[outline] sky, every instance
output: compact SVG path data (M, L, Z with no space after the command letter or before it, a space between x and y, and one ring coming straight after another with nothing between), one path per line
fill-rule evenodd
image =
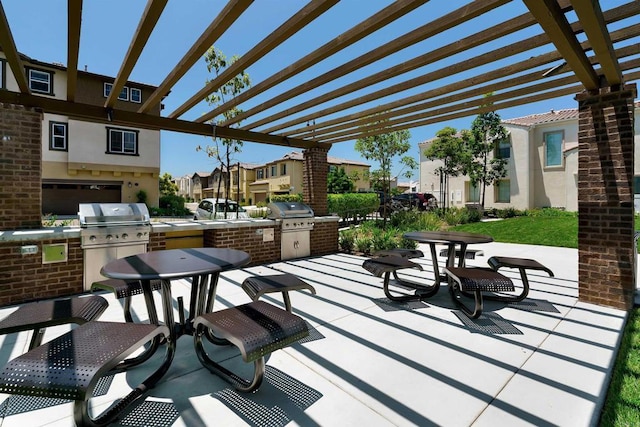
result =
M224 4L222 0L170 0L129 80L158 86L216 16ZM116 76L146 4L146 0L84 0L79 67L98 74ZM36 60L66 64L67 0L2 0L17 48L22 53ZM254 82L260 81L355 25L389 3L390 0L347 0L341 2L284 44L246 70ZM306 3L298 0L257 0L234 25L234 29L214 44L229 57L245 53ZM418 9L421 13L403 18L295 77L286 86L304 81L336 66L346 58L354 58L424 23L419 21L425 15L430 20L465 4L467 0L430 1ZM210 171L216 167L215 162L195 147L213 143L208 137L161 131L161 174L167 172L175 177ZM423 52L441 37L446 41L452 34L441 34L367 67L294 99L293 105L381 69L394 65L412 52ZM191 97L210 77L202 59L179 81L165 100L163 115L169 114ZM512 118L554 110L578 107L572 95L497 111L503 119ZM407 154L419 159L418 143L435 137L436 132L446 126L468 130L474 117L465 118L410 129L411 150ZM263 163L277 159L292 150L288 148L246 142L236 160L249 163ZM354 148L355 140L334 145L329 152L330 156L366 162ZM202 101L180 118L193 119L212 109ZM277 94L283 88L276 86L243 106L247 109ZM504 18L500 9L484 18L497 23ZM530 36L539 32L537 27L513 35L514 39ZM450 59L449 64L464 60L464 55L475 56L478 52L472 50ZM527 11L521 1L509 4L521 14ZM624 4L626 0L605 0L606 8ZM471 25L456 30L470 34L479 30ZM439 64L413 72L418 75L443 66ZM393 80L399 82L411 77L410 73ZM396 160L393 175L402 171ZM420 173L416 170L413 180L417 180ZM449 79L464 79L463 74ZM378 165L369 162L374 170Z

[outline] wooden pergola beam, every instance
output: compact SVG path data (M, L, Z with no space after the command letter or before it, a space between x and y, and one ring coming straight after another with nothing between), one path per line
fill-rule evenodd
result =
M284 92L236 116L231 120L224 122L225 126L245 119L288 100L348 74L407 47L427 39L492 10L511 0L478 0L432 21L389 42L365 53L352 60L337 67L321 75ZM244 125L243 128L258 127L257 125Z
M149 112L152 108L160 103L163 97L167 95L171 89L180 79L204 54L207 50L238 18L248 7L252 4L253 0L230 0L192 46L189 50L152 94L148 98L139 109L138 112L143 113Z
M563 11L560 8L555 0L523 0L528 9L536 18L539 24L548 35L558 51L561 53L567 63L587 90L593 90L600 87L599 79L581 47L570 26Z
M218 76L208 83L200 90L167 117L174 118L179 117L231 79L240 72L259 60L286 40L336 4L340 0L312 0L292 17L261 41L256 44L251 50L243 55L235 62L229 66Z
M398 0L367 19L359 23L353 27L297 61L274 74L202 116L198 121L204 121L212 119L226 111L256 96L296 75L338 52L344 49L408 13L430 0Z
M316 142L294 138L290 138L238 129L164 117L129 111L110 109L100 106L70 102L63 100L3 90L0 93L0 102L27 106L39 109L47 113L65 115L78 120L153 130L162 130L207 136L284 146L306 149L318 146Z
M26 93L30 93L30 91L21 59L16 47L2 3L0 1L0 44L21 92Z
M68 0L68 6L67 15L68 19L67 52L67 90L66 99L72 102L75 100L75 96L77 84L78 66L78 62L81 28L82 8L83 4L83 0Z
M595 53L601 68L606 78L609 85L618 85L622 83L623 79L619 64L614 52L613 44L600 6L599 1L593 0L589 1L585 0L570 0L578 17L583 24L584 29L592 48Z
M169 0L148 0L148 1L130 45L113 84L111 91L104 105L107 108L113 108L123 87L124 87L147 42L161 15L168 1Z

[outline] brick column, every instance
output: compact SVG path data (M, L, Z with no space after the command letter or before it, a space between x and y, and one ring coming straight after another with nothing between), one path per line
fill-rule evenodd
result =
M635 85L627 85L621 88L603 88L598 92L586 92L578 95L579 110L578 201L579 226L578 235L579 263L579 299L583 301L628 310L633 307L635 287L634 206L633 180L634 172L634 115L633 102L636 91Z
M16 105L0 103L0 230L25 229L42 228L41 217L42 195L41 180L42 170L41 166L42 150L41 135L42 115L34 109Z
M303 151L303 199L305 203L309 204L314 211L315 215L324 216L328 214L327 195L327 182L328 168L327 155L330 147L315 147Z

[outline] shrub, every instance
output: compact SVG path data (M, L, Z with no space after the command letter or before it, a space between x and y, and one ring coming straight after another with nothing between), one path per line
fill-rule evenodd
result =
M355 235L356 237L355 229L351 228L346 230L342 230L339 235L339 245L342 250L349 253L353 251L355 244Z
M148 198L147 194L145 190L141 190L136 193L136 198L138 203L147 203L147 198Z
M182 196L174 195L165 195L160 197L159 202L159 208L155 209L150 209L152 215L159 216L188 216L192 213L184 206L185 200Z
M371 237L367 236L360 236L355 239L355 246L357 251L361 252L366 255L370 255L372 246L372 241Z
M303 198L301 194L285 194L281 195L271 195L270 197L270 201L273 202L302 202Z

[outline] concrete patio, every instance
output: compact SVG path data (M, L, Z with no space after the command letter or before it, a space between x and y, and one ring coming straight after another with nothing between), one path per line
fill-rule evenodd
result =
M577 302L577 249L494 243L474 246L485 254L467 263L484 267L488 258L494 255L534 258L555 272L554 279L536 271L529 274L531 291L528 298L520 304L486 303L482 318L470 322L454 307L446 287L425 303L391 303L383 297L382 281L361 268L364 257L342 254L287 261L225 273L221 276L215 309L250 301L240 286L245 277L256 274L294 273L316 287L317 295L297 291L290 296L294 310L312 326L311 335L304 341L269 356L265 382L257 393L246 395L236 393L229 385L208 372L198 362L191 337L181 337L172 367L157 387L117 425L128 426L209 426L360 425L375 426L442 425L453 426L538 425L585 426L597 424L626 315L623 311ZM72 405L67 402L1 395L2 426L73 426ZM148 368L144 365L113 378L108 395L95 399L97 405L106 405L127 384L134 386ZM0 363L4 363L27 349L29 337L28 333L1 337ZM219 347L214 354L235 370L247 368L233 347ZM111 305L99 320L123 320L121 302L104 293ZM409 271L414 278L432 281L431 260L417 259L426 272ZM189 283L181 280L173 286L174 299L181 294L188 300ZM147 319L142 297L134 297L135 318ZM501 271L519 285L518 271L506 269ZM282 307L280 294L271 294L264 299ZM65 331L66 327L50 328L44 340ZM1 318L15 308L0 309ZM428 253L427 245L419 248Z

